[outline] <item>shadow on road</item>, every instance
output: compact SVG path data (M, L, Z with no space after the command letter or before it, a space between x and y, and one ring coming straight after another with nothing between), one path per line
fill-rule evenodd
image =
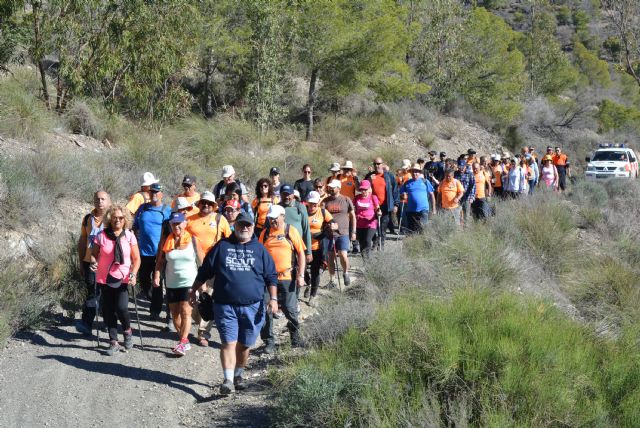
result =
M160 371L134 367L116 363L90 361L79 358L60 355L48 355L38 357L44 360L55 360L61 363L83 370L94 373L98 373L125 378L133 380L141 380L166 385L184 392L192 396L198 401L206 399L187 385L197 385L209 388L209 385Z

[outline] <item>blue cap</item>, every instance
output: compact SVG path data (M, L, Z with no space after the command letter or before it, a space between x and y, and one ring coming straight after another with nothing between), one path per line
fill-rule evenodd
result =
M459 167L463 167L467 164L466 160L460 160L458 161L458 165Z
M185 221L186 219L185 215L183 213L177 212L172 212L170 218L170 223L181 223Z
M280 193L293 194L294 194L294 190L292 186L288 184L283 184L280 189Z
M157 183L153 183L152 185L151 183L150 190L152 192L162 192L163 189L161 184Z
M254 225L253 217L247 213L245 212L241 212L236 218L235 222L237 224L241 223Z

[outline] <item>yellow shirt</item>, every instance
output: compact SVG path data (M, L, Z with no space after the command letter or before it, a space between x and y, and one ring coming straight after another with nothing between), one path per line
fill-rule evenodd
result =
M306 251L306 247L299 233L295 227L289 226L289 236L291 243L287 240L285 233L285 228L277 229L272 229L267 237L264 236L267 230L263 230L260 237L260 240L273 258L278 276L278 280L292 280L291 273L294 266L292 266L293 256L293 251L298 253Z
M206 216L202 216L199 214L195 214L188 217L187 231L197 238L197 244L204 255L221 239L231 236L231 230L227 220L223 215L220 215L219 225L216 221L218 214L215 212Z

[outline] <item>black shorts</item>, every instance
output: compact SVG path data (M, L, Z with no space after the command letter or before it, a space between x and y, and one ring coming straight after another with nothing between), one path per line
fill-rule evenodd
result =
M167 301L169 304L174 303L186 302L189 298L189 293L190 287L183 287L179 288L166 288L167 294Z

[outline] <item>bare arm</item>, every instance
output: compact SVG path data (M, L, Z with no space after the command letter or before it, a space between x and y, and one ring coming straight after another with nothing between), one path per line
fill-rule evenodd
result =
M134 286L137 281L137 273L139 269L141 263L141 259L138 245L131 245L131 252L132 266L130 272L131 278L130 276L129 285Z
M157 255L156 262L153 279L153 286L155 287L159 287L160 285L160 276L161 272L165 267L166 263L166 259L164 251L160 250Z

